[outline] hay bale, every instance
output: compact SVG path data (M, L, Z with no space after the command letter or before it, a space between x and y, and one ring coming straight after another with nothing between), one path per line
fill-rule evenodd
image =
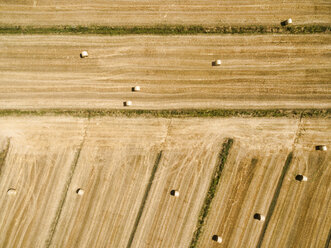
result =
M88 52L86 51L82 51L80 55L81 58L85 58L88 57Z
M327 151L327 149L326 145L319 145L314 147L316 148L314 149L322 151Z
M79 188L76 190L76 193L81 196L83 195L85 191L83 189Z
M132 101L127 101L123 102L123 104L125 107L132 106Z
M290 17L289 19L281 22L282 27L283 26L286 26L292 24L292 20Z
M308 179L306 176L298 174L299 175L296 175L295 179L298 181L302 182L303 181L307 181Z
M173 190L172 189L170 193L172 196L179 197L179 191Z
M8 188L7 194L10 195L16 195L16 189L10 188L9 190Z
M221 64L221 60L217 60L212 62L212 66L220 66Z
M258 213L254 214L254 219L261 221L261 222L265 221L265 216Z
M213 235L212 238L212 240L218 243L222 243L222 238L221 237L217 235Z
M140 86L134 86L133 88L132 86L132 91L135 92L140 91Z

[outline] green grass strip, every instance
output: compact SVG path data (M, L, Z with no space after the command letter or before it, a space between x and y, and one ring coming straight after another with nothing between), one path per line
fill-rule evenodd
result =
M262 109L258 110L250 109L187 109L165 110L148 110L126 109L50 109L30 110L2 109L0 112L0 117L7 116L56 116L61 115L77 117L88 117L88 118L109 116L118 117L147 117L151 118L155 117L162 118L176 118L199 117L205 117L209 118L216 117L242 117L247 118L256 117L295 118L306 117L331 118L331 109Z
M166 25L144 26L64 26L47 26L43 27L29 26L0 26L0 34L87 34L110 35L128 35L132 34L157 35L183 35L206 34L305 34L326 33L330 33L331 29L331 25L314 24L316 25L293 25L289 26L273 25L269 26L259 25L235 26L225 25L227 26L212 26L190 25L187 26L183 25Z
M205 198L204 203L201 209L196 229L193 235L192 242L191 240L190 248L194 248L197 247L198 241L203 231L203 228L205 224L211 205L212 201L215 196L217 187L224 167L229 153L230 148L231 148L233 143L233 139L227 139L223 144L222 150L219 155L219 163L215 170L213 175L211 181L207 194Z

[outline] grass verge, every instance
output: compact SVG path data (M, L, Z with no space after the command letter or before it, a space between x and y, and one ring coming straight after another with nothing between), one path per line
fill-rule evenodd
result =
M183 25L166 25L144 26L135 26L131 27L127 26L48 26L44 27L26 26L0 26L0 34L87 34L110 35L127 35L131 34L160 35L184 35L207 34L303 34L326 33L330 33L331 29L331 25L322 25L317 24L313 25L293 25L284 27L279 25L264 26L262 25L232 26L229 25L225 26L210 26L212 27L197 25L191 25L187 26Z
M140 110L130 109L126 110L106 109L73 109L69 110L61 109L23 110L11 109L4 109L0 111L0 117L7 116L58 116L60 115L78 117L84 117L88 118L109 116L114 117L142 117L175 118L200 117L242 117L246 118L257 117L276 117L297 118L308 117L331 118L331 109L262 109L258 110L250 109L187 109L165 110Z
M229 153L230 148L231 148L233 143L233 139L227 139L223 144L222 150L220 154L219 155L219 163L214 172L209 188L199 215L198 221L190 246L190 248L196 248L198 243L199 238L202 234L204 225L206 221L206 218L210 209L212 201L216 193L216 190L225 164Z

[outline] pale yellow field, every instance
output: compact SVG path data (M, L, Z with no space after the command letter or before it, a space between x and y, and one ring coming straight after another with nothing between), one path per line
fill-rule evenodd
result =
M191 240L197 218L208 188L210 179L215 167L218 153L220 152L225 133L223 132L217 133L214 128L206 129L205 122L198 122L178 120L172 120L163 150L162 158L148 197L144 211L131 247L188 247ZM177 198L169 195L171 190L177 190L181 196Z
M131 233L155 160L165 140L167 131L167 121L153 119L148 121L131 119L123 120L99 119L90 121L87 125L84 144L75 170L55 233L51 243L51 247L125 247ZM86 191L81 198L75 192L79 187Z
M94 0L96 1L82 0L78 1L72 0L67 1L35 0L0 0L0 25L32 25L36 26L55 25L111 25L115 26L122 25L132 26L141 25L170 24L185 24L222 25L279 24L281 21L291 17L295 24L329 24L331 20L330 14L331 8L331 3L327 0L238 0L225 0L221 1L211 0L207 1L199 0L172 0L168 1L152 0L134 0L120 1Z
M314 151L314 144L330 144L331 140L331 125L329 121L326 122L318 120L303 120L302 129L300 136L294 150L294 156L292 164L284 180L274 213L268 226L263 243L262 247L328 247L325 238L331 235L331 171L331 152ZM308 182L299 182L294 179L297 174L301 174L307 176Z
M170 151L165 150L165 155L162 163L163 167L159 169L156 178L160 180L152 186L150 198L147 200L146 210L143 215L134 241L132 247L189 247L202 204L209 185L211 176L210 172L214 170L218 161L217 157L221 151L222 147L222 141L227 137L233 137L236 142L244 142L243 150L245 151L253 143L257 144L256 150L260 150L259 144L274 146L288 145L293 140L296 128L296 120L287 120L277 121L278 127L270 120L246 122L242 119L234 120L235 125L231 125L232 120L225 119L216 121L190 120L173 120L170 129L168 142ZM180 197L176 199L169 198L169 193L171 189L177 189L180 193ZM231 164L227 164L230 171L233 169ZM209 247L207 243L203 243L202 247ZM229 181L236 181L229 175ZM277 174L271 176L277 180ZM263 144L265 139L269 141ZM266 148L267 153L270 148ZM238 202L242 201L242 199L238 199ZM186 137L182 137L184 133Z
M0 169L0 246L4 248L7 247L45 247L45 242L49 236L59 204L66 186L67 180L75 154L80 144L83 133L83 124L84 120L76 120L69 118L18 118L11 119L1 118L0 123L0 140L9 140L10 144L5 162ZM11 188L16 189L16 195L8 195L7 192Z
M274 146L273 141L268 139L269 143L265 142L265 149L257 150L252 143L251 149L242 149L240 142L233 147L229 159L222 175L220 184L210 212L206 226L198 247L220 247L211 237L215 234L223 238L222 247L258 247L259 240L262 247L326 247L331 221L330 202L331 198L330 193L330 152L315 151L315 145L330 144L331 127L330 121L316 120L303 120L297 128L295 139L286 145ZM294 151L294 156L289 168L286 172L280 190L280 194L273 211L270 206L276 191L277 184L283 170L286 158L290 151ZM266 216L266 223L258 221L253 218L255 212ZM299 174L308 176L308 182L297 182L294 177ZM276 134L283 133L279 129ZM269 223L268 217L269 213L271 218Z
M0 248L255 248L330 248L331 236L331 103L331 32L303 34L305 28L315 25L331 26L331 0L168 0L78 0L0 0L0 31L17 26L35 28L67 25L72 27L85 26L94 28L111 27L153 27L167 25L202 26L208 29L217 26L237 27L262 26L268 30L291 17L294 25L302 25L301 34L165 35L114 35L0 34ZM306 118L297 114L288 118L149 118L142 114L138 117L73 117L65 110L81 110L85 113L89 110L135 110L226 109L249 110L288 109L294 112L309 109L324 110L325 118ZM224 143L233 140L226 162L222 164ZM30 115L14 116L16 110L37 110ZM294 178L299 174L307 175L308 181L300 182ZM327 145L328 151L315 151L315 145ZM265 217L264 222L252 218L257 212ZM212 240L214 234L222 238L221 245ZM222 61L221 66L212 66L212 62L218 59ZM88 51L88 58L79 58L82 51ZM196 233L200 233L195 246L191 246ZM140 86L141 92L131 92L133 86ZM173 190L180 192L178 198L169 194ZM122 106L125 101L132 101L132 107ZM215 184L216 172L220 172L219 182ZM54 108L67 115L55 113ZM47 114L36 111L45 109Z
M21 109L48 108L123 108L123 101L130 100L134 103L130 108L143 109L213 108L259 109L264 108L331 108L331 88L330 84L331 72L331 35L324 35L279 35L273 36L257 35L243 36L239 35L207 36L117 36L113 37L101 36L69 36L9 35L1 36L0 43L2 50L0 61L0 108L17 108ZM83 49L89 52L89 58L82 59L78 56ZM222 59L222 66L212 67L211 62L216 59ZM142 88L140 92L131 92L131 87L138 85Z
M255 213L266 215L274 192L288 153L291 147L291 143L289 137L284 137L287 144L282 147L272 149L273 143L271 140L264 143L266 149L255 149L253 142L250 149L243 149L240 145L240 143L233 146L231 154L223 172L220 185L212 206L206 229L201 238L198 247L218 247L216 243L212 240L212 235L218 235L222 237L224 247L256 247L263 224L253 219Z
M267 215L287 156L293 150L294 157L284 178L276 205L264 235L262 247L282 246L307 247L325 247L331 222L329 209L330 195L330 152L314 151L314 144L331 146L331 124L329 119L309 119L223 118L203 119L121 118L108 117L87 119L58 116L31 117L0 117L0 149L4 150L9 140L9 149L0 171L0 228L0 244L4 247L126 247L132 235L132 247L189 247L205 197L225 138L234 138L234 143L221 175L221 179L199 242L199 247L213 247L212 235L217 234L223 237L222 247L255 247L266 222L257 222L252 216L257 212ZM293 180L296 173L306 173L309 182L300 182ZM157 155L162 151L161 158L151 182L151 177ZM180 194L177 198L169 195L172 189L178 190ZM7 195L8 188L16 188L16 195ZM85 191L81 196L75 192L79 187Z

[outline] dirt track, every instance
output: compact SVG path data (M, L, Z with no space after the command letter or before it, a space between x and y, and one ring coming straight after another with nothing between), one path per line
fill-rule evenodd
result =
M135 224L157 152L164 151L154 177L131 247L188 247L190 243L209 184L222 143L227 136L235 141L224 169L216 196L213 201L208 219L199 243L201 247L212 246L211 235L221 234L225 246L247 247L247 242L254 247L258 241L264 224L251 218L256 211L267 214L288 153L294 150L294 158L284 178L278 200L265 233L262 247L300 243L302 248L314 243L318 247L326 242L331 220L327 210L330 197L327 190L330 180L329 152L314 151L314 144L324 144L330 147L330 120L304 119L301 123L296 119L245 119L239 118L217 119L187 119L99 118L87 119L63 117L1 117L0 122L0 150L5 149L8 139L10 143L5 163L1 166L0 183L0 225L2 229L0 240L5 247L28 246L41 247L48 243L53 247L71 247L75 244L81 247L126 247ZM310 179L305 184L294 180L295 173L304 173ZM178 189L181 195L177 198L169 195L171 189ZM9 188L16 188L17 195L6 195ZM76 194L77 187L86 191L82 197ZM80 155L75 165L75 155L80 148ZM307 158L312 164L300 163ZM297 229L296 225L303 225L303 229Z
M331 56L330 35L309 35L243 36L239 35L227 36L124 36L120 37L92 36L30 36L9 35L1 37L0 44L3 49L0 61L0 108L123 108L123 100L133 100L132 108L149 109L210 108L329 108L331 101L330 96ZM82 50L89 51L89 57L81 60L78 56ZM222 59L221 67L212 67L211 62L216 59ZM141 85L141 92L137 93L131 92L131 87Z
M327 0L257 0L236 0L238 1L228 0L219 1L213 0L208 1L200 0L178 0L162 1L158 0L118 1L97 0L92 2L88 0L81 0L78 2L74 0L65 1L37 0L25 0L21 1L1 1L0 4L0 25L32 25L36 26L49 25L122 25L132 26L141 25L166 24L233 25L233 24L248 25L255 24L259 25L272 24L278 24L282 21L290 17L293 19L295 24L329 24L331 21L330 13L331 9L331 3Z

